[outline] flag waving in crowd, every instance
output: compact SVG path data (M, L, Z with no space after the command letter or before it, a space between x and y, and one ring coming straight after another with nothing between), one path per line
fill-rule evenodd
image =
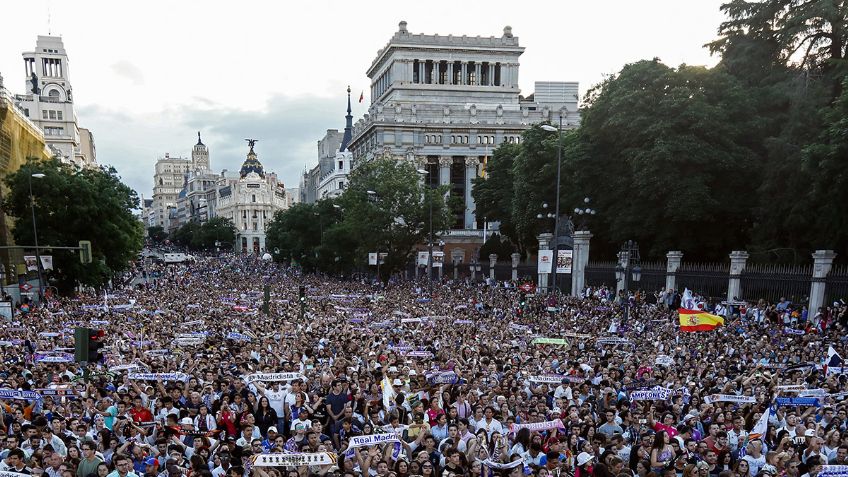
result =
M714 329L718 326L724 326L724 318L720 316L708 313L701 310L693 310L681 308L678 310L679 316L680 330L686 332L709 331Z

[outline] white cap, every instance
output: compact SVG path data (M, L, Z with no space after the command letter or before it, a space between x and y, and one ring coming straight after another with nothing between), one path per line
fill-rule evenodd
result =
M414 369L410 369L408 372L409 377L410 376L414 376L418 374L417 373Z
M595 457L585 452L581 452L577 457L576 461L578 466L581 466L593 460L594 458Z
M804 434L805 437L815 437L816 435L816 431L813 429L807 429Z
M388 370L389 373L396 373L398 372L398 368L395 366L390 366Z
M395 386L403 386L403 382L400 379L396 378L393 381L392 385Z
M182 419L180 422L181 425L193 425L193 421L191 418L187 417L183 418Z

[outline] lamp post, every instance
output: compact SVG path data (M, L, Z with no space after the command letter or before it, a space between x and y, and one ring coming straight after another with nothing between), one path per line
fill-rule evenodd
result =
M597 211L593 209L588 206L592 198L586 197L582 200L587 207L581 208L574 208L574 214L581 218L581 222L580 227L582 230L586 230L586 222L590 216L596 215Z
M376 255L377 253L377 260L376 266L377 272L378 286L382 284L380 273L381 257L380 247L378 245ZM377 192L369 189L370 190L366 190L367 200L372 203L376 203L380 201L379 194L378 196Z
M34 204L34 198L32 190L32 178L34 177L38 179L44 178L46 174L40 173L35 173L28 176L29 193L30 197L33 228L35 246L36 262L39 286L38 296L40 301L42 300L43 292L43 281L39 247L38 241L38 237Z
M540 127L544 130L551 132L558 132L557 163L557 177L556 188L554 228L554 242L553 251L554 259L556 262L558 254L559 238L558 234L559 230L560 200L561 164L562 152L562 136L563 118L562 111L560 111L559 120L559 128L547 124ZM559 292L558 281L558 275L554 268L554 287L557 293Z
M433 207L432 186L428 186L431 190L429 198L428 196L429 208L429 227L428 250L427 273L430 291L432 288L432 265L433 243ZM429 171L422 169L417 169L416 171L424 177L428 177Z
M626 303L622 303L625 307L625 322L629 319L630 300L629 297L629 278L638 285L641 279L641 271L639 249L638 242L629 240L622 245L619 255L620 259L615 271L616 275L616 280L623 283L622 300L626 300Z

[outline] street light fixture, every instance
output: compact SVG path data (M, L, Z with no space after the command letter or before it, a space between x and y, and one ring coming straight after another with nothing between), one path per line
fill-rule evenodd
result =
M629 280L631 279L637 286L641 279L641 272L639 248L637 241L629 240L622 245L620 253L620 257L626 256L626 266L622 265L621 260L615 269L616 277L616 281L623 281L624 285L621 299L626 301L626 303L622 303L625 307L625 320L629 319L630 300L629 299Z
M581 218L581 223L580 227L585 230L586 226L586 222L589 216L596 215L596 210L589 207L588 208L588 204L592 201L590 197L585 197L582 202L587 205L587 207L583 208L578 207L574 209L574 213Z
M548 124L541 125L542 129L549 132L558 132L557 153L557 167L556 192L554 226L554 245L553 250L554 260L556 261L558 255L559 241L560 196L561 176L562 143L563 123L563 118L562 111L560 111L559 118L559 126L558 128ZM554 287L556 292L559 293L558 278L558 274L554 270Z
M427 270L427 274L430 291L432 291L432 266L433 244L433 203L432 190L429 199L428 197L429 209L429 227L428 250ZM416 170L420 175L425 176L429 175L429 171L420 168Z
M34 205L34 198L32 190L32 177L39 179L46 177L44 173L33 173L28 176L29 193L30 195L32 219L35 247L37 274L38 274L39 290L38 294L40 302L43 298L43 280L38 239L35 210Z

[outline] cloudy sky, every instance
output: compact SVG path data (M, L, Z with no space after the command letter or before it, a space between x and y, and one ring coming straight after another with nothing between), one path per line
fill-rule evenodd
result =
M214 171L239 169L247 150L243 137L259 138L256 150L266 169L278 172L287 186L296 187L304 166L317 164L317 142L327 129L344 129L345 86L353 88L355 121L365 112L370 84L364 71L398 28L398 21L406 19L410 33L499 36L508 24L526 49L521 59L520 86L524 94L532 93L534 81L579 81L581 93L630 62L658 57L667 64L714 65L717 61L702 45L714 39L722 17L719 0L633 0L484 1L464 2L436 0L344 2L313 0L308 2L147 0L139 3L120 0L30 0L3 3L2 15L7 19L0 30L0 70L7 88L22 94L25 80L21 52L34 50L37 35L62 35L69 58L79 124L94 131L99 162L116 166L126 183L148 198L152 194L153 164L166 153L188 157L199 129L209 148ZM367 100L360 105L355 102L363 89Z

